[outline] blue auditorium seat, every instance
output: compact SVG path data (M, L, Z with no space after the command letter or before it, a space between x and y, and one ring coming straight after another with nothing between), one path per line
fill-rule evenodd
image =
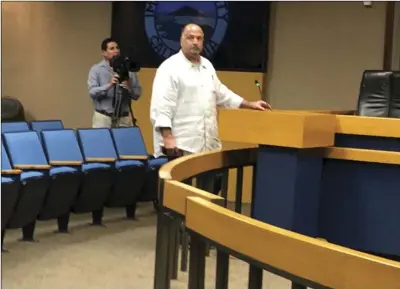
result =
M136 204L138 199L143 191L147 173L147 161L148 157L146 149L143 144L144 144L140 130L136 127L122 127L110 129L112 134L119 159L124 160L129 160L134 161L139 164L136 171L132 172L134 177L126 178L126 183L123 185L126 189L129 188L134 191L135 201L133 205L127 209L126 213L128 218L135 218Z
M50 167L47 162L37 134L36 132L29 131L27 132L11 132L3 134L4 144L9 156L14 169L19 169L23 171L20 176L21 186L17 202L7 225L7 228L23 228L23 240L28 241L32 241L36 220L43 206L46 197L49 180L47 174Z
M138 197L138 201L144 202L151 201L157 203L158 183L158 172L160 167L169 160L165 157L155 158L148 154L140 129L137 127L123 127L119 128L113 128L112 132L120 158L131 158L139 160L144 160L146 167L146 175L142 193Z
M35 186L35 194L26 191L20 198L17 205L17 209L14 216L15 220L12 217L8 227L14 228L23 227L23 238L26 240L32 240L36 223L36 220L45 220L58 219L59 223L59 231L64 233L65 229L60 225L64 219L69 217L70 210L78 192L79 186L79 167L70 165L66 163L60 163L50 166L47 159L37 132L33 131L27 132L16 132L4 134L4 139L10 155L14 168L22 169L21 180L24 184L24 178L38 178L41 182L39 186ZM63 148L60 142L58 147ZM29 186L28 182L25 186Z
M39 217L48 219L57 217L58 221L58 228L59 232L68 232L68 226L71 209L79 193L81 185L84 180L81 170L83 159L77 139L74 130L70 129L62 129L58 130L42 130L40 134L48 161L51 166L50 175L53 180L48 193L56 198L52 203L52 210L47 212L47 214Z
M20 121L16 122L2 122L1 127L2 133L13 132L18 132L29 131L30 129L28 123L25 121Z
M143 182L145 174L145 165L140 161L128 158L120 159L117 154L111 134L109 129L103 128L98 129L78 129L78 135L82 144L86 141L87 150L90 154L90 156L84 151L85 158L96 158L100 160L109 160L113 162L114 176L114 185L110 193L107 197L105 204L106 207L126 207L127 211L127 218L131 217L128 213L135 204L136 202L137 196L140 192ZM100 142L101 146L98 145Z
M1 243L2 251L4 251L3 246L3 241L5 233L5 230L14 210L18 197L20 183L19 179L21 171L12 168L8 155L3 143L2 143L1 147L2 151L1 160L1 168L2 172L1 181Z
M61 165L66 163L71 164L80 164L81 179L79 191L71 208L72 212L79 214L92 212L93 216L93 224L96 224L97 211L101 211L112 184L112 180L110 170L110 165L106 163L96 163L91 160L85 163L83 157L80 144L73 129L65 129L63 130L50 130L41 132L42 138L47 155L51 164L57 164ZM64 226L67 230L69 220L65 219ZM87 145L83 145L83 150L89 148ZM88 154L91 155L89 150Z
M73 212L80 213L92 212L93 220L93 225L101 225L104 207L107 200L110 195L114 180L115 168L114 164L117 159L116 153L111 138L103 137L110 134L108 129L104 128L93 129L92 127L87 129L77 129L78 142L81 148L84 159L82 170L85 174L85 182L77 199L73 207ZM95 171L94 174L90 172Z
M65 129L61 120L37 120L39 121L34 121L30 122L30 124L32 128L32 130L39 132L43 130L58 130Z

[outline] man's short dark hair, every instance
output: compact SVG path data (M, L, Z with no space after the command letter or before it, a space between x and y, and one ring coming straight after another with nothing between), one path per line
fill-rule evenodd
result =
M102 51L106 51L108 47L108 43L115 42L117 42L113 39L111 38L107 38L103 40L101 44L101 47Z

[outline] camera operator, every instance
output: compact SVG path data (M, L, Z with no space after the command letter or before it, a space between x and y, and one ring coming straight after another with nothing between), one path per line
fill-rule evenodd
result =
M94 113L92 121L92 128L110 128L116 126L131 126L132 124L133 115L130 117L130 110L131 100L138 100L141 95L142 90L135 72L129 72L129 79L119 83L119 76L115 73L110 65L110 60L115 56L121 54L117 42L110 38L106 38L101 44L102 53L104 59L100 62L92 66L89 72L88 79L88 86L90 97L92 98L94 109ZM114 105L115 100L114 99L116 94L121 95L124 100L121 105L121 112L118 117L118 120L113 118L115 110Z

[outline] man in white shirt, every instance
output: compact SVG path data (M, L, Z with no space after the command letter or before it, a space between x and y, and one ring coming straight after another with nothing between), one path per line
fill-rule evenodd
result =
M270 109L270 105L263 101L248 102L221 83L211 62L200 55L203 48L204 33L199 25L189 24L184 27L181 37L181 50L164 61L157 70L153 85L150 113L150 117L154 130L154 153L155 157L165 154L171 157L208 151L221 148L221 143L218 135L217 106L229 108L245 108L259 110Z

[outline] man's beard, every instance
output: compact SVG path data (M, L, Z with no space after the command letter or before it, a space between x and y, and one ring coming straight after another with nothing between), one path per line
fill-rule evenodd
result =
M198 47L193 47L190 49L191 53L196 54L200 54L202 51L202 49Z

